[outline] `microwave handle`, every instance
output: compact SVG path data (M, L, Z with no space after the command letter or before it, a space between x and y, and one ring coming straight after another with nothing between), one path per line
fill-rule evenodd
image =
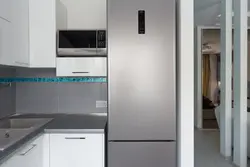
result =
M89 52L96 52L96 48L92 49L82 49Z
M100 53L102 53L100 52L106 53L106 48L97 48L97 52Z

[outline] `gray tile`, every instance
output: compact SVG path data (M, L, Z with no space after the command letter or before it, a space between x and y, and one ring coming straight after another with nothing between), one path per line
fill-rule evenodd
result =
M14 77L15 75L15 69L13 68L0 67L0 77Z
M59 83L58 92L59 98L58 111L61 113L85 113L102 112L106 112L106 108L96 108L96 101L99 100L106 100L106 89L105 85L103 85L99 83Z
M63 113L89 113L98 112L100 113L107 112L107 108L96 108L96 100L107 100L107 84L103 83L57 83L59 84L51 83L17 83L16 90L17 93L16 98L17 113L52 113L56 112ZM38 69L18 68L16 71L16 77L55 77L55 69Z
M15 84L13 83L11 87L0 87L0 117L2 117L10 115L15 113ZM15 69L12 68L0 67L0 78L3 77L14 77L15 75Z
M16 112L19 113L57 113L58 111L58 96L57 83L17 83L16 86Z
M15 84L11 84L13 85L10 87L6 87L0 88L0 117L2 117L16 113L15 112Z
M56 75L56 69L46 69L48 68L44 69L35 69L31 68L33 69L27 68L17 68L16 72L16 76L19 77L55 77Z

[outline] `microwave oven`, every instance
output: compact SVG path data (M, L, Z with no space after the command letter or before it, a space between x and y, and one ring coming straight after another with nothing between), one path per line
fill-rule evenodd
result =
M106 56L107 54L106 41L106 30L59 30L57 34L58 38L57 39L57 56L60 57L82 56Z

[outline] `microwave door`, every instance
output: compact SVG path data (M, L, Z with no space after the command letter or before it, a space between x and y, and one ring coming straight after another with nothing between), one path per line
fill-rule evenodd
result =
M59 31L59 38L58 55L61 56L75 56L88 55L90 56L98 54L97 53L97 51L96 46L97 48L96 41L96 31L87 31L66 30L62 31Z

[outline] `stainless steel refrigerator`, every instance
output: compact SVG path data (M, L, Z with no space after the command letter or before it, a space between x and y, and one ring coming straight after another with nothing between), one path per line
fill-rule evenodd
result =
M176 167L176 45L176 31L175 0L107 0L108 4L108 132L108 167Z

